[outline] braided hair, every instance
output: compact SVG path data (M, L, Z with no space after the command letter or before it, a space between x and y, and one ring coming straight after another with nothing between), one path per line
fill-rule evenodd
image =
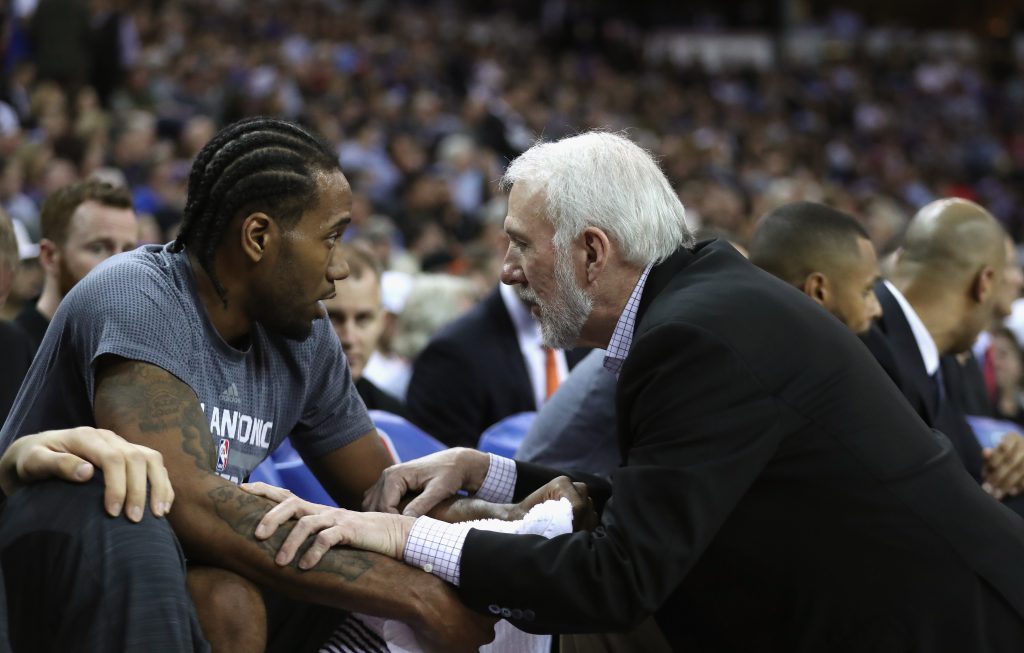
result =
M283 120L258 117L233 123L220 131L199 152L190 171L186 204L179 233L169 250L177 252L188 246L210 278L216 291L227 305L227 292L215 272L214 257L230 222L243 211L265 210L283 227L291 226L318 200L314 173L340 170L338 159L324 142L300 126Z

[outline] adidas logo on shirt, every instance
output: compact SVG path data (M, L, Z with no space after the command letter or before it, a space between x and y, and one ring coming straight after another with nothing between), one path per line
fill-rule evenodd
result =
M237 404L240 403L241 399L235 384L231 383L219 396L219 401L226 403L233 403Z

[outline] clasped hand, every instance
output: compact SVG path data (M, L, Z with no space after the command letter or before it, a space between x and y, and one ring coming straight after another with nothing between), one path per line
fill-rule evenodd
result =
M1006 495L1015 496L1024 490L1024 439L1020 434L1011 432L1006 435L996 447L984 450L985 461L983 486L985 490L997 499L1003 499Z

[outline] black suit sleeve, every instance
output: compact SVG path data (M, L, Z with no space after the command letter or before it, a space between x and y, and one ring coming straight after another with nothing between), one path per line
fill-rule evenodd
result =
M482 399L479 395L482 390L475 381L464 349L451 340L435 339L420 353L415 362L406 398L406 411L409 419L426 432L450 447L463 446L475 448L479 441Z
M620 378L619 401L620 424L631 440L626 463L614 476L614 493L604 511L600 527L593 532L580 532L551 539L470 531L463 549L460 596L476 609L510 608L515 625L529 631L588 632L625 629L655 611L682 581L779 446L787 431L780 413L786 411L790 425L796 417L765 390L747 366L725 343L703 329L677 323L661 325L637 338Z

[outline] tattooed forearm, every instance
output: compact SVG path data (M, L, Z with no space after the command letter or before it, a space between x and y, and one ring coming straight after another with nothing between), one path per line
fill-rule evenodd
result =
M252 539L273 559L295 522L282 525L273 536L264 541L254 540L254 532L261 519L273 506L270 501L247 493L233 486L222 486L208 492L218 516L240 535ZM372 556L366 552L343 548L334 548L325 555L314 570L339 575L348 581L355 581L373 566ZM301 556L297 555L290 565L297 568L297 562Z
M142 439L158 437L168 432L180 432L182 450L190 456L200 470L212 471L215 458L213 443L205 420L194 393L189 387L165 371L152 365L136 361L121 360L106 363L98 374L96 403L97 407L97 419L101 417L99 410L102 405L104 423L135 425ZM142 444L156 444L143 441Z

